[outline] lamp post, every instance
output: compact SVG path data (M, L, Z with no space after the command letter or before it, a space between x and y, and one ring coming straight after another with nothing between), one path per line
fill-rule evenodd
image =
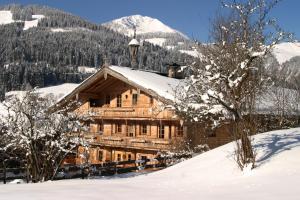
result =
M134 29L134 35L133 39L129 42L128 47L129 45L130 56L131 68L135 69L139 68L138 67L137 59L138 49L140 45L136 38L136 32Z

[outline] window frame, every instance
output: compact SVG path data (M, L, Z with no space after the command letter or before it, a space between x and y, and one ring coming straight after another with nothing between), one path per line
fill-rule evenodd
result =
M123 95L119 94L117 96L117 102L116 106L118 107L122 107L122 96Z
M158 125L158 138L160 139L164 139L165 137L165 129L164 125Z
M132 96L132 106L136 106L138 103L138 94L137 93L133 93Z

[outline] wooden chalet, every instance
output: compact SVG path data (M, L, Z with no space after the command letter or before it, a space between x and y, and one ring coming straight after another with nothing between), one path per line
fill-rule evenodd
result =
M174 151L182 147L188 139L194 138L188 135L188 126L183 123L183 120L177 117L171 105L174 98L174 92L177 86L182 83L183 79L172 78L151 72L116 66L108 66L101 69L82 83L70 93L63 98L60 103L71 100L76 100L82 103L80 107L76 108L76 112L83 114L87 114L93 119L89 124L89 131L84 133L84 137L89 141L91 147L88 152L89 156L89 161L93 164L97 164L107 162L146 159L150 159L154 158L163 152ZM77 164L84 162L79 155L77 158ZM84 148L79 148L77 155L84 153ZM211 135L212 139L217 135ZM221 142L223 143L228 142L228 140Z

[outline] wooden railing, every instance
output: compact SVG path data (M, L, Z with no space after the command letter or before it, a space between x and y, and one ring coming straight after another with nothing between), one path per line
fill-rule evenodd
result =
M97 117L106 117L125 118L172 118L173 114L171 111L166 110L161 112L155 111L154 111L150 108L131 107L125 108L101 108L93 107L86 111L89 115Z
M160 139L144 138L128 137L110 136L106 136L90 134L85 134L85 138L88 139L91 144L103 146L117 147L130 148L136 148L148 150L170 150L172 145L172 140L168 139Z

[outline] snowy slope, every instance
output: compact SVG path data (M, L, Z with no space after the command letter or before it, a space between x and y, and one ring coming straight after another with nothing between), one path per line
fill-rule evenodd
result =
M38 21L45 17L44 15L32 15L32 19L34 20L28 21L24 21L24 26L23 30L28 30L30 28L39 26L38 25Z
M47 87L42 88L38 88L37 91L41 96L53 95L56 99L59 99L71 91L76 87L78 86L78 84L72 83L65 83L60 85ZM18 95L22 95L26 92L24 91L10 91L5 94L5 96Z
M282 130L265 133L255 136L254 144L257 154L257 166L253 171L247 170L241 172L237 167L233 159L234 144L231 143L210 151L166 169L154 173L128 178L103 179L85 180L71 180L50 182L34 184L10 185L0 185L0 199L22 200L37 199L41 200L64 199L71 199L75 200L84 199L94 200L103 199L118 199L127 200L131 199L158 200L169 199L178 200L189 199L220 200L252 200L256 199L267 200L294 200L299 199L300 193L299 189L300 181L300 128L295 129Z
M300 56L300 43L295 43L286 42L278 44L274 47L273 54L277 60L279 64L281 64L289 60L293 57L298 56Z
M38 88L37 91L40 95L45 97L46 96L50 95L52 96L58 101L75 88L80 84L69 83L65 83L60 85L47 87L42 88ZM6 97L13 96L11 95L16 95L20 97L25 94L25 91L10 91L5 94ZM0 118L6 116L8 112L7 111L2 102L0 102ZM1 200L1 196L0 195L0 200Z
M17 21L13 20L13 15L11 11L7 10L1 10L0 13L0 25L8 24L16 22ZM28 30L30 28L39 26L38 25L38 21L45 17L44 15L32 15L32 19L34 20L24 21L24 26L23 30ZM21 22L20 20L17 22Z
M12 23L14 22L13 18L12 13L11 11L0 11L0 25L2 25Z

